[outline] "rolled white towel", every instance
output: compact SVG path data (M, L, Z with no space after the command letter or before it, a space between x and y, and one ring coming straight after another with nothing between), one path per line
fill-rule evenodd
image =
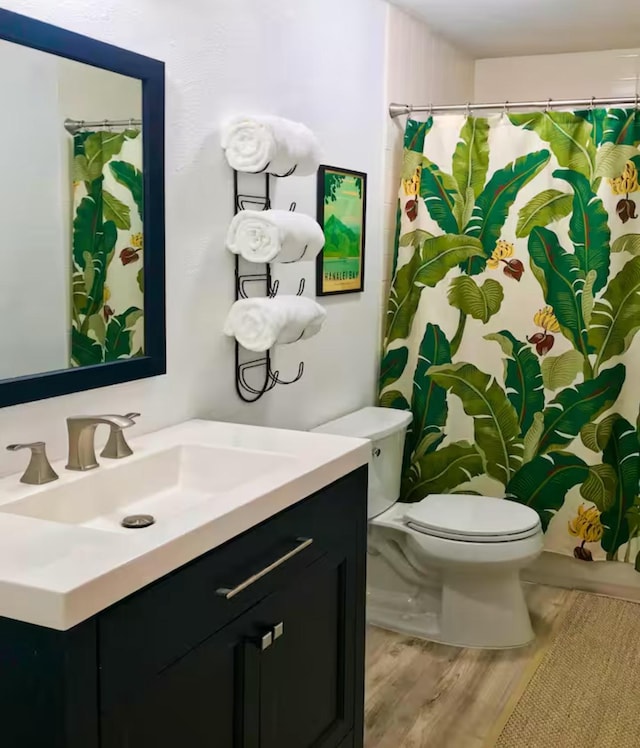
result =
M229 165L237 171L254 173L265 170L272 174L285 175L295 167L295 174L303 176L315 173L320 165L320 148L316 137L310 129L301 123L274 116L238 117L228 123L223 129L221 142Z
M224 334L235 337L239 344L248 350L259 352L264 352L276 345L293 343L311 337L320 331L326 317L325 309L308 297L284 295L273 298L261 297L237 300L231 307L224 326Z
M238 254L250 262L263 263L275 262L286 263L314 260L324 245L325 240L323 231L317 222L309 216L292 211L278 210L255 211L251 210L242 210L235 215L228 229L225 246L233 253Z

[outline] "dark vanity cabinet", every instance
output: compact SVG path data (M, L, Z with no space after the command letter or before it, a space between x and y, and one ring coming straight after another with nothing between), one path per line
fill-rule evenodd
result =
M344 748L362 747L366 525L366 468L362 468L140 591L65 633L0 619L0 711L4 745L10 748Z

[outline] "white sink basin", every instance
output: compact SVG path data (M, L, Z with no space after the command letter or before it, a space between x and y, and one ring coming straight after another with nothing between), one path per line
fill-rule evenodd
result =
M0 615L59 630L67 630L112 604L276 514L368 462L371 442L339 436L194 420L129 440L135 454L120 460L100 459L101 467L84 473L65 470L65 460L53 464L60 480L41 486L28 486L19 482L19 474L0 479ZM155 523L141 530L121 527L122 518L132 514L153 514Z
M85 479L68 484L53 483L49 489L0 506L0 512L14 514L56 522L112 531L132 532L120 524L125 516L135 514L151 514L160 524L200 503L209 502L256 480L263 479L295 460L293 456L216 446L181 445L176 447L131 461L124 460L107 471L97 469L87 473Z

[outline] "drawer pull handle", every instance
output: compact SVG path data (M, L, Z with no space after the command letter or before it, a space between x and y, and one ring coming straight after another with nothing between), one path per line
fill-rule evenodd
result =
M277 568L308 547L314 542L313 538L298 538L299 544L293 549L257 573L248 578L234 588L218 588L215 593L229 600Z

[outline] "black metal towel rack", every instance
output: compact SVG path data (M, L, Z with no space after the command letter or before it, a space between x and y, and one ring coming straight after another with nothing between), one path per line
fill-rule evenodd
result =
M290 385L300 380L304 372L304 362L300 362L297 374L293 379L287 380L282 379L278 370L273 371L270 351L259 357L244 361L241 352L245 350L235 341L235 380L237 395L245 402L250 403L255 402L277 385ZM272 299L279 291L279 280L272 280L271 266L267 263L263 272L243 272L243 266L256 264L247 262L236 253L235 258L235 300L249 298L246 287L250 283L264 283L265 295ZM240 193L238 172L234 169L234 214L245 209L268 210L271 206L270 177L288 177L295 171L295 167L283 175L271 175L264 170L258 173L264 178L264 189L261 195ZM254 386L247 381L247 373L259 369L263 369L263 376L258 379L261 384ZM297 295L302 295L305 287L304 277L299 284ZM295 210L295 203L291 203L290 209Z

